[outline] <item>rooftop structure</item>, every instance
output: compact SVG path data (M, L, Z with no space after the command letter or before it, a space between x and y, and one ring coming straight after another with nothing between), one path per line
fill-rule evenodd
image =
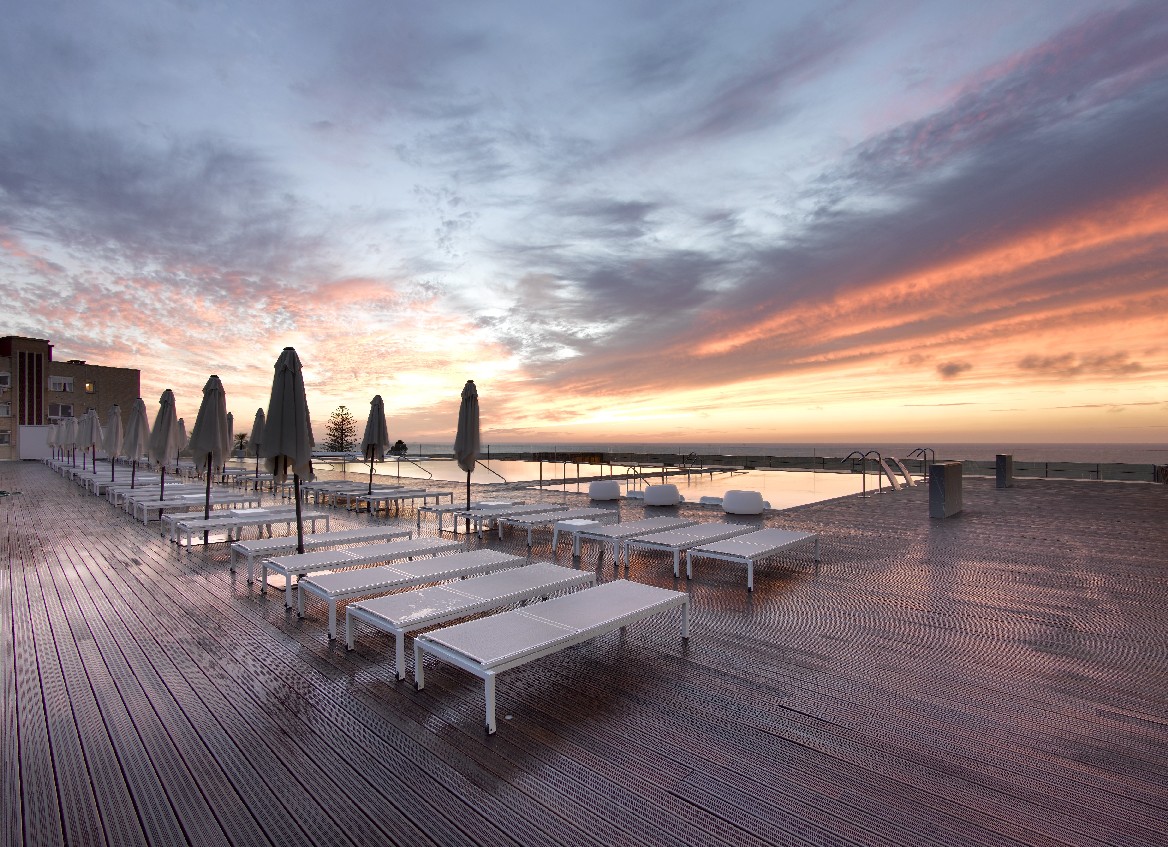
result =
M134 400L140 396L140 371L136 369L95 365L76 359L59 362L53 360L53 346L48 340L15 336L0 337L0 460L9 459L40 458L48 454L45 440L48 425L65 418L83 415L90 407L97 411L103 422L111 405L117 403L126 415Z
M992 479L967 479L961 516L931 521L925 486L865 498L846 497L749 519L758 524L820 534L822 563L797 550L759 567L749 595L740 570L705 563L688 584L661 554L634 552L629 579L690 592L689 646L681 647L674 619L648 620L500 676L497 735L484 735L482 684L448 665L427 666L425 689L394 680L392 639L369 629L359 631L353 653L327 638L322 612L286 612L281 592L265 593L229 572L225 544L178 553L158 534L35 463L0 463L0 489L22 493L0 499L0 544L8 553L0 578L1 810L8 843L464 844L653 845L894 844L1162 844L1168 760L1165 726L1168 487L1146 483L1025 480L997 490ZM538 535L532 558L569 565L570 547ZM582 566L609 582L613 565L585 547ZM524 533L487 540L491 548L527 554ZM333 528L369 525L370 518L338 511ZM685 503L676 512L703 520L727 520ZM621 520L646 516L644 505L624 499Z

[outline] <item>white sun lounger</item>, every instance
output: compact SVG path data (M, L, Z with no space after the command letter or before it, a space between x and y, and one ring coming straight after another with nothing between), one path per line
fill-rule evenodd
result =
M435 514L437 519L437 528L439 533L443 532L444 515L467 510L464 506L453 504L453 498L451 503L445 505L439 504L421 506L416 511L416 528L420 530L422 514ZM475 510L496 507L522 505L524 501L520 500L505 500L503 501L481 501L472 503L470 509Z
M305 535L303 542L305 551L334 546L412 538L412 531L392 529L384 526L372 525L361 528ZM297 538L292 535L235 542L230 547L230 570L234 572L237 559L242 556L247 562L247 583L253 582L253 567L257 559L285 553L295 553L298 543Z
M303 617L306 596L312 594L328 604L328 632L330 640L336 637L336 610L338 601L384 594L396 589L455 579L523 565L526 558L487 549L460 552L375 567L366 567L334 573L314 574L301 579L298 584L297 601L298 616ZM443 542L427 539L432 544L450 545L454 550L462 546L457 542Z
M132 503L134 518L146 524L152 519L159 519L164 512L187 512L205 507L205 495L196 495L188 493L165 499L136 500ZM212 494L209 502L214 506L237 508L257 507L260 503L260 497L236 492Z
M688 639L688 594L624 580L618 580L522 608L457 624L417 636L414 640L414 669L416 688L424 688L424 652L474 674L484 681L486 730L490 735L496 731L496 674L618 629L645 618L681 606L681 638Z
M410 632L471 615L494 610L595 583L596 575L548 563L534 563L443 585L429 587L351 603L346 609L346 643L349 650L354 648L355 623L361 621L394 636L396 655L396 676L399 681L405 678L405 635Z
M173 517L171 525L171 539L182 546L182 538L186 538L186 546L190 546L194 535L201 532L216 532L227 531L229 541L235 532L248 527L267 527L270 535L272 524L284 524L286 531L297 521L295 508L223 510L220 516L214 514L209 518L184 515L163 514L163 521ZM329 514L322 512L306 510L301 513L301 520L311 526L311 531L315 532L317 521L323 520L327 532L329 525Z
M339 568L364 568L373 564L411 558L418 556L430 556L462 549L461 542L427 539L401 540L369 544L342 550L320 550L312 552L296 553L261 559L260 566L261 593L266 591L269 570L285 577L285 606L292 607L293 578L299 578L311 573Z
M387 512L391 503L396 507L407 501L413 503L420 500L424 506L432 499L436 504L443 499L448 499L453 502L453 491L429 490L402 490L392 491L384 490L379 493L375 488L373 496L362 494L356 498L356 502L366 502L372 512L380 511L383 504Z
M692 558L709 558L741 564L746 566L748 591L753 591L753 570L756 562L774 555L790 547L810 541L814 541L814 562L820 561L820 542L817 534L773 528L766 528L716 542L690 548L686 553L686 579L692 578Z
M553 528L558 521L584 519L612 521L619 521L619 512L615 509L592 507L583 507L574 509L563 509L525 515L520 515L496 519L499 537L502 540L505 525L527 530L527 548L532 547L532 534L534 529L542 527Z
M484 524L510 517L547 513L567 511L567 507L558 507L553 504L536 504L500 506L478 509L455 511L454 516L455 521L469 519L481 539Z
M194 484L176 483L165 486L163 498L159 498L159 484L157 480L151 483L144 484L139 482L135 488L121 488L111 489L107 492L109 501L129 513L133 511L132 504L137 501L167 499L176 499L181 495L204 493L205 489L201 486Z
M399 485L382 485L374 486L371 491L367 485L357 489L329 492L329 499L332 505L339 507L343 502L346 508L351 510L367 496L375 496L385 493L404 493L408 491L419 491L423 489L408 489Z
M573 555L580 556L580 546L583 541L594 541L601 545L601 557L605 545L611 545L611 551L614 564L619 564L623 539L691 526L699 522L694 520L669 516L663 516L622 523L610 526L587 526L571 531L574 536Z
M685 527L661 532L630 537L624 540L626 567L628 562L630 551L635 548L666 551L672 553L675 578L680 576L680 559L681 553L692 547L751 532L755 528L745 525L722 523L700 523Z

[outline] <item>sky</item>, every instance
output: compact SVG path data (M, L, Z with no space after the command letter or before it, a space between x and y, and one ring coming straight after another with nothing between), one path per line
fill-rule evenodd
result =
M220 375L235 419L249 421L268 401L275 362L285 345L299 352L316 430L343 403L362 427L373 395L383 396L393 440L452 441L463 382L477 382L485 442L525 444L562 441L763 442L917 441L1161 442L1168 424L1168 3L1063 0L880 2L410 2L406 0L11 1L0 35L0 333L51 339L56 358L138 368L151 416L164 389L174 389L180 414L193 421L208 375Z

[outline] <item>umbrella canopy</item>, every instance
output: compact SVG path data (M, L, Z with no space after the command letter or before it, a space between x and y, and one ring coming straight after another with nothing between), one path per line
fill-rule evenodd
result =
M180 440L174 394L170 389L166 389L160 397L160 406L149 435L148 450L150 460L157 465L165 466L180 449Z
M124 438L124 431L119 404L113 404L110 408L107 415L107 421L102 442L103 449L111 462L111 481L115 479L116 458L122 454L122 446Z
M314 443L300 361L294 349L290 347L284 349L277 362L261 446L260 455L267 460L267 468L280 480L286 479L289 464L294 475L309 478L312 474L311 456Z
M228 412L226 415L227 427L227 436L228 454L229 456L234 444L234 420L232 412Z
M138 460L148 452L150 432L146 409L144 401L139 397L132 404L125 430L121 452L125 456L131 459L132 464L131 487L135 487L136 479L136 471Z
M188 446L189 440L185 424L185 419L179 418L177 422L178 435L177 450L176 452L180 452Z
M265 411L261 408L258 408L256 413L251 431L249 437L249 444L253 449L257 458L260 454L259 449L262 443L266 421Z
M71 450L76 446L76 440L78 423L75 417L69 417L63 421L62 426L60 445ZM75 466L75 453L71 461Z
M292 347L286 347L275 364L272 388L260 453L267 461L267 466L277 479L286 479L289 465L293 471L294 493L297 522L297 553L303 553L303 527L299 486L301 475L311 480L312 470L311 460L314 443L300 360Z
M83 450L90 452L91 469L95 470L96 446L102 439L102 430L96 410L90 408L81 418L78 431L77 442Z
M205 461L206 469L206 493L204 517L209 517L210 505L210 491L212 475L222 469L230 450L228 421L225 392L220 378L216 375L211 375L204 387L202 400L191 435L189 445L197 466ZM208 534L205 530L203 539L206 544Z
M263 435L266 421L264 410L260 407L256 413L251 431L249 437L249 442L252 447L256 460L255 474L258 480L260 449L263 439Z
M473 380L468 380L464 386L459 412L456 436L453 447L454 455L458 465L467 475L467 509L470 509L470 478L475 468L481 447L480 438L479 405L477 389Z
M197 464L208 463L207 468L209 473L221 469L230 451L230 437L225 392L220 378L216 375L212 375L204 386L203 397L190 438L188 445Z
M160 406L150 433L148 448L150 460L161 468L159 499L164 499L166 464L176 456L181 446L174 394L170 389L166 389L160 397Z
M149 446L150 430L145 403L141 398L137 398L132 405L125 427L121 450L121 454L135 462L148 452Z
M363 454L370 462L369 493L372 489L373 461L384 461L385 453L389 443L389 439L383 401L381 395L376 395L371 402L370 411L361 445Z

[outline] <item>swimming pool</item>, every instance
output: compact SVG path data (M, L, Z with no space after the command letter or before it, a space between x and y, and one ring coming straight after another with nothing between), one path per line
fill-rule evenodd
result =
M642 489L646 484L673 483L688 502L695 502L702 496L721 497L729 489L758 490L773 509L781 509L879 489L880 477L873 473L866 474L866 481L861 474L802 470L775 470L771 469L707 472L665 476L643 468L644 479L620 479L622 491ZM615 470L611 466L565 463L491 460L478 462L471 481L477 485L522 484L552 490L587 493L588 482L564 482L581 477L609 475ZM373 465L375 482L401 479L424 483L428 481L465 481L465 474L452 459L418 459L399 462L391 460ZM345 463L344 470L348 476L367 474L368 464ZM342 464L316 462L317 471L341 472ZM616 466L617 473L625 468Z

